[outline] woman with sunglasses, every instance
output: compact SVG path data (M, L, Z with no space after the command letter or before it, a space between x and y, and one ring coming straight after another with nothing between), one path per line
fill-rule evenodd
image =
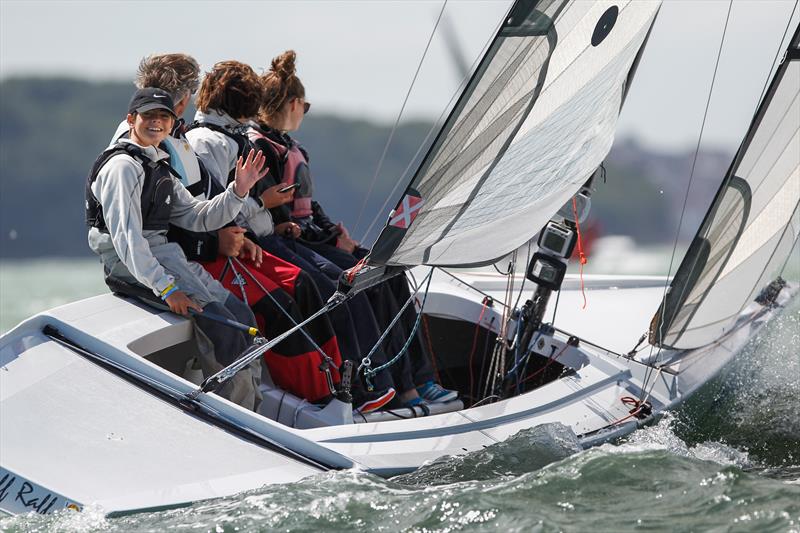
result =
M293 250L310 249L326 261L316 261L328 271L335 271L339 276L342 270L352 267L369 252L351 238L343 225L332 222L321 206L313 197L313 182L308 162L308 154L289 134L299 129L310 106L305 97L305 88L295 72L296 52L289 50L273 59L270 70L263 75L264 95L257 123L250 131L250 141L266 155L270 171L261 181L297 187L292 201L271 209L276 226L288 229L259 242L281 257L280 249L286 247L285 241L296 240ZM409 350L410 357L404 357L390 369L400 394L400 403L411 407L424 402L446 402L457 398L457 392L444 389L435 381L429 357L419 334L415 334ZM406 278L398 276L378 286L365 291L379 328L386 329L410 294ZM390 334L387 351L391 355L400 351L413 330L417 312L408 306ZM362 349L366 353L372 344L366 342Z
M257 114L263 95L263 84L250 66L236 61L224 61L216 64L203 80L197 95L197 110L194 123L189 126L186 136L193 149L210 173L224 184L230 179L231 164L240 156L251 151L253 146L246 133L248 119ZM316 267L293 255L277 254L272 249L254 244L254 240L291 229L291 223L274 226L269 209L291 202L295 190L280 192L284 186L261 180L251 191L251 196L237 221L238 225L248 229L242 248L242 255L254 259L245 263L271 278L290 294L296 294L297 285L312 286L325 300L334 292L335 284ZM369 302L360 303L357 299L335 309L329 314L342 356L357 361L361 352L356 324L365 309L369 312ZM356 386L353 390L356 410L365 413L380 408L394 397L396 391L390 387L391 379L378 377L375 381L378 391L368 392ZM274 377L293 375L292 380L304 383L310 380L293 361L282 361L268 355L266 363ZM237 296L241 288L230 285L234 279L225 269L225 261L218 261L203 264L214 276L223 275L223 283ZM290 379L275 380L281 387L307 399L313 399L301 393L302 388L288 386ZM331 265L336 271L329 274L335 277L339 269ZM317 282L329 284L321 288ZM290 373L289 366L293 366L296 371Z

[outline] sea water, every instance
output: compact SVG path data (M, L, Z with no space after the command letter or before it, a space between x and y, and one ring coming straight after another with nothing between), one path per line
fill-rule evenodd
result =
M412 473L388 479L352 470L326 473L291 484L265 488L171 510L105 519L101 509L89 508L80 513L62 512L52 516L23 516L0 519L1 531L215 531L624 531L751 531L800 532L800 303L797 297L722 372L675 412L621 440L583 451L569 429L559 424L531 428L502 443L459 457L443 458ZM78 282L65 273L97 268L97 281L85 272L77 274L87 295L104 290L97 263L58 262L51 264L0 264L3 331L14 325L11 316L21 316L36 305L31 302L9 303L7 289L20 296L41 298L39 304L63 301L57 288L66 284L79 293ZM9 278L10 273L41 285L32 292Z

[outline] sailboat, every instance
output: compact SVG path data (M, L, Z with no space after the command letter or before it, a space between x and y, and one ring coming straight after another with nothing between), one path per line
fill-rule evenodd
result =
M217 386L280 338L264 340L227 369L205 379L192 375L193 331L190 321L119 295L105 294L52 309L28 319L0 338L0 509L8 513L46 513L95 505L110 515L172 507L311 476L326 470L356 468L387 477L413 470L429 460L480 450L533 426L556 423L568 426L586 448L626 434L676 407L718 372L798 290L780 277L800 234L800 30L796 31L711 206L674 277L594 277L583 280L564 275L594 190L593 179L612 145L616 121L659 10L658 2L612 1L519 0L514 3L388 220L366 261L347 273L328 308L386 277L406 275L416 289L420 331L426 336L443 385L460 391L460 399L423 411L418 407L356 416L341 397L324 406L311 405L268 383L261 384L264 400L258 412L250 412L213 393ZM522 274L451 271L455 267L478 267L498 262L529 246ZM587 322L579 312L583 289L590 291L595 320ZM367 356L356 370L368 377L374 370ZM527 279L533 296L518 305Z

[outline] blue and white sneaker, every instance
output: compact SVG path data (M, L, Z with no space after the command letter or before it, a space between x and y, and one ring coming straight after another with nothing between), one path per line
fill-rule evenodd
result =
M457 399L458 395L457 391L446 389L434 381L429 381L424 384L416 388L420 397L430 403L445 403Z

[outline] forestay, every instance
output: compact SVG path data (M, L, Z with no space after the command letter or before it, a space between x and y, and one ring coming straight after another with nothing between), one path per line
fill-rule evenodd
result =
M780 272L788 260L800 233L800 47L800 27L797 28L786 53L756 113L749 130L699 230L678 270L666 297L651 323L650 344L679 349L689 349L709 344L730 330L739 314Z
M422 163L375 245L369 262L373 265L477 265L491 263L532 238L564 203L570 199L604 159L612 146L616 122L636 61L659 9L660 2L547 0L516 2Z

